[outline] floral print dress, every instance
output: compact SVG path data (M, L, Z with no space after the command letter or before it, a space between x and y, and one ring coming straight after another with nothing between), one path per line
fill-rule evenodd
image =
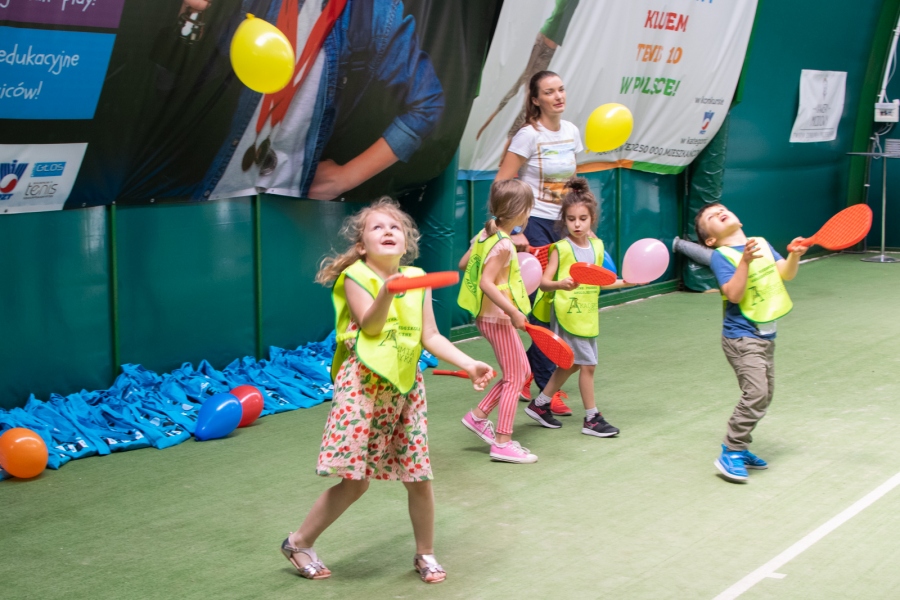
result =
M355 338L346 340L350 354L336 375L332 405L323 435L317 467L317 474L356 480L397 480L407 482L427 481L433 479L427 445L427 410L422 371L417 372L414 387L404 395L391 383L373 372L361 362L355 351ZM357 330L358 326L353 322L347 331Z

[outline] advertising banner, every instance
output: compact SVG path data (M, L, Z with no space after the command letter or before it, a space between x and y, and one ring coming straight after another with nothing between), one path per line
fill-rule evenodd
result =
M617 102L631 109L635 125L629 140L617 149L599 154L586 151L578 155L579 171L624 167L659 173L679 173L696 157L717 132L731 104L742 67L755 16L757 0L717 2L710 0L589 0L538 0L530 2L507 2L503 8L484 71L481 93L474 103L461 144L461 176L465 178L489 178L496 172L509 138L519 129L530 76L543 69L558 73L566 85L567 103L563 118L578 127L583 138L586 119L597 106Z
M482 62L499 14L501 0L213 0L0 0L0 158L6 178L0 198L0 214L104 205L227 198L266 193L305 198L359 200L414 191L442 172L455 154L479 83ZM307 77L283 92L264 96L247 88L236 77L230 63L230 40L248 12L278 26L288 37L298 57L305 51L315 57ZM58 176L34 170L36 164L64 162L66 167ZM35 195L37 181L49 181L43 193Z
M61 209L71 191L80 168L87 145L76 143L75 144L23 145L0 145L0 214L15 212L30 212Z

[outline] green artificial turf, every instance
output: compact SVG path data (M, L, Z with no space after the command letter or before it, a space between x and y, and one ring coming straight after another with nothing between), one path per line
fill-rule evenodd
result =
M788 286L796 307L778 326L775 401L756 432L752 450L770 462L770 470L752 472L748 485L725 483L713 466L727 419L740 392L720 348L721 302L717 294L674 293L602 311L596 388L599 408L623 433L616 439L597 439L580 434L581 408L575 380L566 385L574 413L560 430L541 429L519 410L514 437L541 457L534 466L490 463L487 448L458 421L480 398L463 379L427 376L431 454L437 509L437 556L449 573L445 583L426 587L412 570L413 541L402 484L379 482L319 539L316 550L335 574L327 581L301 580L277 550L282 539L299 524L316 496L335 481L314 476L314 466L328 406L267 417L223 440L186 443L164 451L149 449L75 461L33 480L0 482L0 597L49 599L190 598L713 598L900 471L900 412L900 266L863 263L855 256L837 256L802 265L797 279ZM894 490L780 569L785 579L764 579L741 598L897 598L899 587L900 490ZM467 353L494 362L489 345L480 340L459 344Z

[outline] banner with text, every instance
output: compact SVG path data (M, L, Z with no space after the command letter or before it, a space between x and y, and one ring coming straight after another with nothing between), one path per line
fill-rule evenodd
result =
M844 105L847 72L837 71L820 71L803 69L801 73L799 95L798 113L790 135L790 143L805 143L829 141L835 140Z
M461 178L490 178L498 167L508 140L519 127L530 76L543 69L558 73L567 87L566 109L562 118L575 124L583 136L586 119L597 106L612 102L624 104L634 115L634 131L622 147L600 154L587 151L578 156L579 172L624 167L659 173L678 173L698 155L717 132L728 111L740 76L758 1L662 0L543 0L526 3L510 1L504 5L482 76L481 92L472 108L461 145Z
M455 155L480 80L481 68L503 0L179 0L0 0L0 214L106 205L228 198L264 193L319 199L369 200L382 195L416 193L445 169ZM287 34L297 56L312 57L283 92L264 96L247 88L236 78L229 59L232 37L249 12L276 25Z

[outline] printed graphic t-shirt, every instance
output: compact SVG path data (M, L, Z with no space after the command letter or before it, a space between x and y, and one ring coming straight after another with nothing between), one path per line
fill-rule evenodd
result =
M559 131L550 131L538 123L537 128L531 125L527 125L518 131L511 142L508 150L526 159L518 174L521 180L530 185L535 196L535 205L530 216L546 219L555 220L559 218L561 199L566 181L576 174L576 154L584 150L578 128L570 122L562 120Z

